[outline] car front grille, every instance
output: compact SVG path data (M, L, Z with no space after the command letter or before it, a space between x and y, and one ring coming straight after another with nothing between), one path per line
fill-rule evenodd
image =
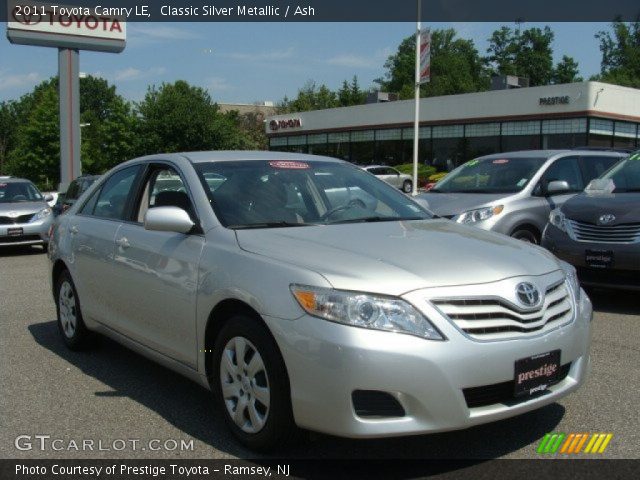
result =
M571 296L564 281L551 286L546 289L543 302L540 308L533 310L521 309L510 302L498 297L437 298L430 301L461 330L472 338L479 340L499 340L536 335L551 330L569 323L573 317L573 309Z
M531 398L526 396L522 397L515 397L514 393L515 389L514 380L490 385L462 389L467 406L472 408L502 403L511 404L518 403L518 401L525 401ZM555 381L549 385L553 385L561 382L568 376L571 366L571 362L562 366ZM536 395L544 395L545 392L541 392Z
M31 214L21 215L16 217L0 216L0 225L10 225L28 223L34 215L34 213L29 213Z
M640 223L630 223L615 225L599 225L568 219L569 226L576 240L585 242L604 243L627 244L640 242Z

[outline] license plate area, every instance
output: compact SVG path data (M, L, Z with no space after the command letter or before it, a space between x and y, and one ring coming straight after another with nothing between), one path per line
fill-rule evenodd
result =
M560 368L561 350L555 350L548 352L517 360L514 367L514 394L516 397L529 396L542 391L546 390L548 386L556 382L559 374Z
M589 250L589 249L585 251L585 262L587 266L594 268L612 268L615 263L614 252L611 250Z
M7 231L7 236L13 237L22 236L23 234L23 228L19 227L14 227L16 228L8 228Z

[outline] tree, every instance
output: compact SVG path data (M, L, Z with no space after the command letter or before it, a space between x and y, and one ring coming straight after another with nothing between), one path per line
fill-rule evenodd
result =
M366 92L360 89L357 76L353 76L351 83L346 80L343 81L342 86L336 93L338 105L342 107L358 105L365 103L367 94Z
M452 29L434 30L431 37L431 81L421 86L421 96L425 97L473 92L487 90L489 86L489 78L483 61L471 40L456 38L456 32ZM415 70L415 37L411 36L404 39L399 46L395 54L389 56L384 66L386 71L384 77L374 80L385 90L391 92L398 92L403 99L410 98L414 96Z
M579 82L583 80L579 75L578 63L571 57L564 55L561 61L557 64L552 73L551 82L554 84L561 84L566 83Z
M552 43L555 35L547 25L544 29L532 28L522 31L504 26L498 30L494 31L489 40L488 55L486 59L492 69L493 75L516 75L529 78L530 86L546 85L550 83L554 72Z
M222 114L207 91L202 88L189 85L186 81L180 80L172 84L164 82L160 87L150 86L142 102L138 106L140 135L143 140L140 153L176 152L183 151L257 148L257 143L248 136L246 131L239 127L242 122L237 110Z
M282 113L308 111L315 110L332 108L340 106L337 93L332 91L324 84L319 87L314 81L308 80L302 88L298 90L297 97L290 101L286 96L278 107L278 112Z
M117 94L115 86L110 86L105 79L91 76L80 79L80 100L81 122L88 125L81 130L81 152L83 171L87 173L101 173L124 161L136 157L138 146L138 120L133 111L130 103Z
M32 94L22 99L26 104L21 106L21 120L15 132L15 145L8 155L9 161L8 171L13 175L27 177L44 189L50 189L56 187L59 179L59 160L60 156L59 129L58 94L55 82L47 81L39 85Z
M631 87L640 88L640 22L627 23L620 21L615 21L612 25L613 34L604 30L595 35L600 40L600 49L602 54L601 67L601 73L593 79Z
M8 154L12 148L15 140L17 125L17 116L16 103L12 101L2 101L0 104L0 175L4 174L7 162L7 158Z

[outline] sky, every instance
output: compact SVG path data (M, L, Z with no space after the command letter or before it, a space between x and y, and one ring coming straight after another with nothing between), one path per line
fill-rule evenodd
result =
M147 23L130 22L127 26L127 47L121 54L80 52L80 72L107 78L127 100L138 101L143 98L148 86L182 79L208 90L217 103L249 103L267 101L279 102L286 96L295 97L298 91L309 79L337 90L343 81L357 75L361 86L367 88L374 85L373 80L383 75L385 59L395 51L402 39L415 33L414 23L207 23L203 22ZM12 45L6 38L0 38L0 101L15 99L28 92L39 82L57 74L57 52L52 48ZM584 78L599 72L601 55L595 33L611 28L607 23L548 23L555 33L554 56L557 62L564 54L574 57ZM504 24L492 23L430 24L432 28L455 28L461 38L472 39L481 55L485 55L491 33ZM525 23L522 28L541 27L545 24ZM0 23L0 30L6 30L6 23Z

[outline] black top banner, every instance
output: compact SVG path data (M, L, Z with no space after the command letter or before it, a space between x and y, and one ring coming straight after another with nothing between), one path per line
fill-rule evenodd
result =
M196 21L213 22L393 22L416 21L418 0L273 0L269 1L211 0L65 0L58 2L45 0L37 3L48 11L54 10L70 17L121 15L131 22L192 22ZM578 0L544 0L526 1L504 0L422 0L421 21L428 22L597 22L617 20L634 21L640 18L640 2L636 0L609 0L605 2ZM13 21L7 7L7 1L20 6L21 0L1 0L0 21ZM27 14L25 18L15 20L28 22L32 15ZM36 1L24 0L24 6L31 5Z

